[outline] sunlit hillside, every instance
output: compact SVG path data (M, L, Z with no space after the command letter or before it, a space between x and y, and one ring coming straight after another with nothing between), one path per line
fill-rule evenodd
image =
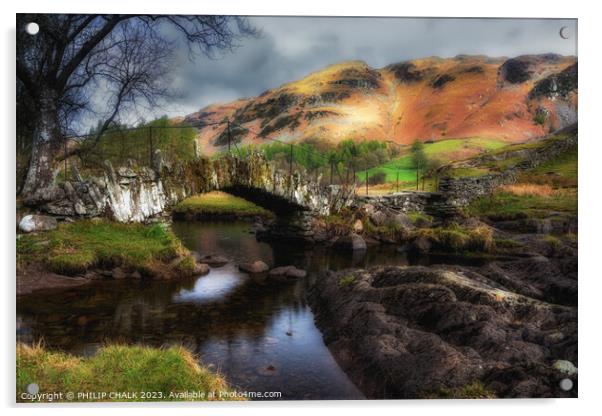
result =
M273 140L298 141L309 138L321 138L337 142L344 139L365 139L388 140L407 145L415 140L434 141L451 138L481 137L509 142L520 142L538 137L577 121L577 64L575 58L546 54L523 56L510 59L479 56L463 56L447 59L433 57L397 63L375 70L362 61L343 62L329 66L304 78L264 92L259 97L245 98L229 103L211 105L185 117L184 122L207 125L199 129L197 138L200 149L206 154L211 154L230 143L259 144ZM228 133L226 120L230 120L230 129Z

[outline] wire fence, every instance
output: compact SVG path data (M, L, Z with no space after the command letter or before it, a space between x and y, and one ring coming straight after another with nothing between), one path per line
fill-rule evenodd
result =
M193 160L202 156L196 138L199 128L210 126L224 126L220 135L221 150L216 157L225 153L245 158L253 151L265 151L265 145L269 143L280 145L276 154L265 155L281 170L288 171L290 176L298 172L325 185L355 186L362 193L369 194L372 187L383 184L373 180L377 177L370 173L370 169L390 170L396 174L396 180L385 187L385 192L398 192L406 183L400 180L399 170L386 166L379 162L371 164L359 163L355 160L339 160L332 153L321 151L306 144L287 141L263 136L252 128L227 120L215 123L201 123L185 125L172 125L167 122L135 127L114 127L99 133L66 137L64 144L64 153L63 163L58 179L67 181L74 178L75 172L91 176L103 171L105 159L109 161L115 166L126 166L130 164L152 167L155 151L159 150L164 161L169 163ZM242 145L239 133L252 134L259 146ZM394 146L398 155L407 147L388 140L387 146ZM418 189L419 178L417 173L416 178L416 186Z

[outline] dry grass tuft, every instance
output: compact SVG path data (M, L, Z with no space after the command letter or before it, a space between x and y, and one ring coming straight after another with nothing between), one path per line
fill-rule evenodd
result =
M499 187L499 191L519 196L530 196L549 197L553 195L555 190L548 184L521 183L517 184L505 185Z

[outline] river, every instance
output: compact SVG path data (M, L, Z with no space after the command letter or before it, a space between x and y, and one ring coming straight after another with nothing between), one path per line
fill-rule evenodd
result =
M183 345L197 354L203 365L224 375L230 384L240 391L279 392L284 400L311 399L360 399L365 397L339 367L325 345L306 300L307 290L323 271L374 265L400 265L412 263L403 253L397 253L393 246L373 248L362 254L339 253L321 248L304 248L298 245L272 244L256 241L249 223L241 222L218 223L174 222L173 230L187 247L200 253L223 255L232 261L212 271L206 276L178 281L100 281L86 287L23 297L17 303L17 341L30 342L40 339L49 347L84 356L92 354L105 342L142 343L155 346ZM236 263L261 259L273 267L292 264L308 271L307 278L285 283L275 283L252 277L237 270ZM421 258L419 263L431 263L438 259Z

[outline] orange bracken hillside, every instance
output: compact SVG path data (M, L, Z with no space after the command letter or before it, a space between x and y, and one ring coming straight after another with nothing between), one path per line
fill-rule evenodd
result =
M230 103L210 105L184 118L186 123L209 124L199 129L198 143L203 152L210 154L229 143L225 120L230 120L230 137L237 142L258 144L273 139L298 141L307 138L322 138L335 141L346 139L367 139L390 140L406 145L417 139L424 141L477 136L516 142L543 136L549 132L577 121L577 58L547 54L522 56L510 59L479 56L458 56L450 59L428 58L393 64L381 69L374 69L362 62L356 61L335 64L301 79L267 91L257 97L241 99Z

